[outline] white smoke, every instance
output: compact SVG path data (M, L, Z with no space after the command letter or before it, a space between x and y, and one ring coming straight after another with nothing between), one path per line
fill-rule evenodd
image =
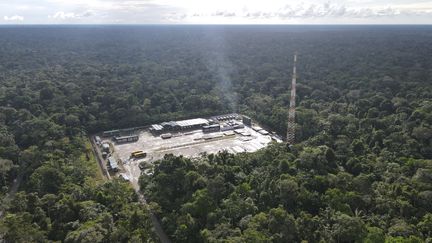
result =
M225 101L227 101L229 109L233 112L237 112L238 97L236 92L234 91L232 82L231 75L235 68L234 64L230 61L226 54L227 53L223 31L224 30L210 30L206 33L204 41L210 42L213 49L204 54L204 58L208 69L213 73L214 77L217 81L216 86L219 92L219 96Z

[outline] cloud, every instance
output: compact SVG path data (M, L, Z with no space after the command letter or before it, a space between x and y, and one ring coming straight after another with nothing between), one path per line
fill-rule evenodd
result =
M281 18L314 18L337 17L364 18L385 17L389 17L402 15L406 16L427 14L428 15L432 13L426 9L418 10L404 9L400 9L396 7L353 8L349 8L344 5L332 5L327 3L322 5L318 5L312 4L308 6L301 5L295 6L285 6L285 8L280 11L275 12L271 13L265 12L260 12L252 14L251 16L256 16L260 17L265 16L271 16Z
M12 15L14 16L4 16L4 20L7 21L11 21L20 22L24 21L24 17L22 16L16 15Z
M225 11L217 11L213 13L210 15L215 16L231 17L235 17L236 15L236 13L235 12Z
M361 19L387 17L406 16L428 16L432 17L432 6L420 8L409 8L396 5L391 7L389 6L381 7L377 6L360 8L358 7L348 7L343 4L331 4L329 1L323 4L307 3L302 2L298 4L291 4L285 5L276 9L268 10L258 10L238 9L237 11L231 10L215 10L214 12L200 13L195 12L188 15L187 17L228 17L230 18L235 17L251 19L280 19L284 20L288 19L337 18L343 17L348 18Z
M66 13L62 11L58 11L60 12L56 12L54 15L50 15L47 17L54 19L59 19L63 20L76 18L75 17L75 13Z
M63 11L59 11L52 15L49 15L48 18L53 19L62 20L75 19L79 19L89 17L93 15L93 12L89 10L86 11L81 13L76 14L78 13L69 12L67 13Z
M220 0L214 1L192 0L62 0L18 0L0 1L0 16L13 13L18 13L25 16L25 23L78 23L101 24L121 23L126 24L173 23L210 24L214 23L225 24L240 23L244 24L279 23L301 24L306 23L330 23L334 24L347 23L423 23L432 24L432 0L303 0L299 1L289 0L271 0L267 1L257 0ZM16 15L12 16L4 16L3 22L10 21L23 21L24 17Z

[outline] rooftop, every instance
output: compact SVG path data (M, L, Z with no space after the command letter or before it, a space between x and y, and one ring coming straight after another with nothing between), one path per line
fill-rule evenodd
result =
M183 127L190 126L195 126L199 125L208 124L208 120L207 119L199 118L194 118L196 119L192 119L177 121L176 124Z
M139 136L137 135L130 135L128 136L118 136L114 138L117 140L121 140L131 138L136 138Z

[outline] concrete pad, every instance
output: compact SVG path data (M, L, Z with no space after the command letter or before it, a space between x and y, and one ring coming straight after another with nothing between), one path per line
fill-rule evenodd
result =
M131 183L138 184L138 179L141 174L139 163L144 162L150 163L163 158L165 154L182 155L186 157L198 157L203 153L211 154L226 150L231 153L254 152L267 146L272 140L271 135L263 135L251 128L246 126L238 132L216 132L204 134L201 130L194 130L192 131L172 133L172 138L163 139L159 136L155 136L147 130L138 131L139 140L135 142L120 144L114 144L111 140L106 138L102 139L102 143L106 142L111 144L114 149L113 154L119 162L121 169L121 173L125 173L130 179ZM131 152L143 150L148 155L144 158L138 159L131 159ZM151 173L151 170L146 170L146 173Z

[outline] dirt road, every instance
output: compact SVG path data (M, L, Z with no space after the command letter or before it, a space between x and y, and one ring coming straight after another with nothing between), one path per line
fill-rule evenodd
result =
M140 189L138 183L132 183L131 181L131 184L138 196L139 201L143 206L147 208L150 215L149 215L156 233L162 243L171 243L171 242L168 237L163 230L162 226L161 226L159 221L155 214L152 212L144 196L140 191ZM90 138L93 150L95 154L98 161L99 166L104 176L110 180L112 179L108 172L107 168L106 168L104 160L97 146L94 142L93 136L90 137Z

